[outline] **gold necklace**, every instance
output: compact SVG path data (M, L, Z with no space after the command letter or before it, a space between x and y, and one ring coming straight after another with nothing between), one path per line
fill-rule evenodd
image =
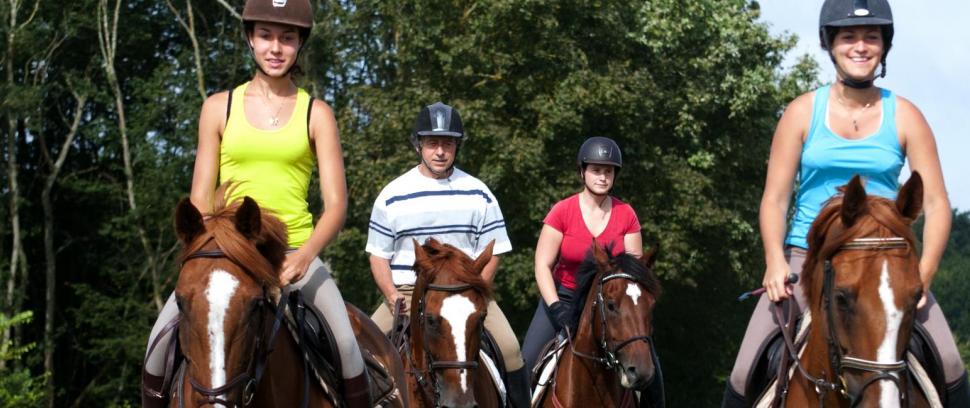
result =
M868 102L860 109L855 113L851 113L851 109L849 106L840 94L841 93L837 93L836 95L839 102L846 110L850 111L850 116L855 131L858 132L859 131L858 120L870 106L872 106L874 102Z

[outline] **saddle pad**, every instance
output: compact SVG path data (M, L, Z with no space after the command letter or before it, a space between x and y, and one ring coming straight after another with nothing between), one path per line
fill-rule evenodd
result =
M488 372L492 378L500 397L500 401L502 401L504 406L504 402L507 401L507 392L500 371L492 358L484 351L480 349L479 355L481 363L485 366Z
M538 374L538 380L532 395L531 406L536 407L540 405L549 385L554 381L554 376L561 354L567 343L566 339L561 339L557 338L558 342L555 347L551 347L549 352L540 359L539 366L534 369Z
M805 348L805 342L812 319L811 312L806 310L803 314L801 325L797 334L793 342L796 344L800 344L797 356L800 358ZM753 406L753 408L771 408L776 396L778 379L776 378L771 381L762 395ZM789 368L786 377L786 381L791 379L794 373L797 368L796 364L792 364Z
M932 381L917 358L911 353L907 351L907 355L908 369L916 381L917 385L923 390L931 408L943 408L940 398ZM771 408L776 397L776 393L778 378L772 380L768 387L754 406L754 408ZM801 327L795 340L796 344L801 344L798 353L798 357L801 357L805 347L804 339L807 334L811 321L811 316L810 312L806 311L803 316L803 322ZM793 376L797 368L794 363L789 369L787 375L786 380L790 380Z

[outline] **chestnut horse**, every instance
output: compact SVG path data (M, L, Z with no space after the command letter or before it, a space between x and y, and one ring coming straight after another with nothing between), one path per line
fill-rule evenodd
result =
M577 302L573 312L579 314L577 330L560 358L551 386L537 406L553 408L570 407L625 407L636 406L634 391L645 391L648 385L656 379L657 363L652 337L652 318L654 305L661 291L660 281L652 271L657 248L652 249L639 259L625 253L613 256L610 251L595 243L577 273Z
M487 408L503 406L491 376L479 357L481 338L488 305L492 295L490 286L480 275L491 257L494 240L477 259L472 259L455 247L429 238L423 246L414 241L415 257L414 268L417 278L410 305L410 324L403 359L408 376L408 386L412 403L416 406L429 407L476 407Z
M248 197L226 206L224 202L228 185L222 185L216 194L219 199L212 215L206 218L185 198L176 208L176 230L183 244L182 265L175 292L181 318L178 325L179 343L186 362L175 381L173 407L219 406L236 407L331 407L336 406L313 375L307 371L302 352L283 321L284 301L278 304L271 299L282 298L278 273L287 253L286 227L276 218L264 212ZM380 330L361 312L348 304L351 322L362 350L369 350L394 378L395 384L404 384L404 374L399 355ZM407 407L406 396L398 390L391 405Z
M895 201L866 194L860 176L854 176L840 195L835 197L823 208L811 227L808 237L809 247L801 279L812 318L806 345L788 389L786 407L820 406L837 407L915 407L928 406L925 398L909 378L905 354L922 290L915 239L910 227L922 208L923 186L919 175L915 171L899 192Z

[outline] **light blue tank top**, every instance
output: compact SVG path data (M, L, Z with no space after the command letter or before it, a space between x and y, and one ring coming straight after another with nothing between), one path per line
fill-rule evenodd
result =
M896 126L896 96L883 88L881 97L882 119L879 129L874 133L863 138L850 140L836 134L826 124L830 87L826 85L816 90L814 97L812 118L807 138L802 149L799 176L800 184L796 200L795 211L785 244L808 249L807 235L813 221L830 198L837 194L837 188L848 183L855 174L863 176L867 193L894 199L898 188L898 179L905 157L899 142Z

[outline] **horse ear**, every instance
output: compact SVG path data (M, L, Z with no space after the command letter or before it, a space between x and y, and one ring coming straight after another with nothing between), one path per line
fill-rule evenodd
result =
M187 245L205 231L203 216L199 211L191 202L188 198L182 198L177 205L175 213L175 221L176 233L183 244Z
M609 256L605 249L594 239L591 250L593 257L597 264L600 269L604 268L609 262Z
M640 259L641 263L648 269L652 269L656 261L656 257L659 249L659 243L655 243L648 251L646 251Z
M864 212L867 196L859 175L855 175L846 186L841 209L841 218L843 225L847 228L853 225L860 215Z
M897 195L896 206L900 214L912 221L916 219L922 209L923 201L923 184L921 176L917 171L914 171L908 181L902 187Z
M414 250L415 256L415 260L414 264L417 265L421 263L426 262L429 256L424 248L416 239L412 238L412 242Z
M490 261L492 257L493 248L496 240L492 239L481 254L477 258L474 263L474 269L479 276Z
M260 209L258 205L252 198L245 196L241 205L237 211L235 217L235 226L238 231L245 236L250 239L254 238L260 234L262 225Z

